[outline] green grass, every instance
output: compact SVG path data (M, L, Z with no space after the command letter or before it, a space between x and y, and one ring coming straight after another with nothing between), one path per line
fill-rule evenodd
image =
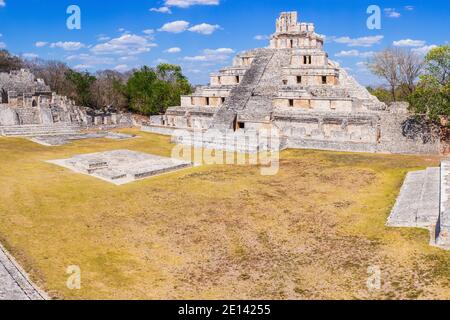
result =
M141 138L125 141L98 139L79 141L63 147L44 147L22 139L0 138L0 239L22 264L34 280L54 298L76 299L327 299L450 298L448 275L450 271L450 253L428 246L429 236L426 230L385 228L385 223L407 172L438 164L439 158L428 157L357 154L302 150L289 150L282 153L280 172L275 176L261 176L258 167L234 166L201 166L140 181L120 187L44 162L48 160L66 158L78 154L119 149L129 149L169 157L172 147L169 138L140 132ZM367 267L377 265L382 271L382 287L381 291L369 292L366 287ZM81 267L82 290L69 290L66 285L67 277L66 270L71 264Z

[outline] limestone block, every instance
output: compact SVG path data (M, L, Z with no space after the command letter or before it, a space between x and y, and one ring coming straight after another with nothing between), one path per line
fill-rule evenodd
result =
M17 113L11 108L5 105L0 105L0 125L6 126L11 125L18 125L19 123L19 119Z
M50 108L48 107L39 107L40 117L41 123L46 125L53 124L53 116Z

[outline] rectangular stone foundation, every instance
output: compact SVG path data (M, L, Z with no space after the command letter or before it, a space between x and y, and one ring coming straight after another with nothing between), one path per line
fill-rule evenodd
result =
M192 163L176 159L163 157L126 150L116 150L107 152L81 155L74 156L74 158L48 161L50 163L58 165L76 172L88 175L117 185L121 185L125 184L146 178L187 168L192 166Z

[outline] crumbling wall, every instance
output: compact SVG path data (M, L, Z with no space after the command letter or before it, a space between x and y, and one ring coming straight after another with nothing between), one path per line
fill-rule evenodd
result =
M382 113L380 120L380 137L379 148L380 152L400 153L409 154L440 154L442 151L439 130L437 126L408 114L404 114Z
M364 152L376 152L377 148L378 130L378 116L374 115L364 115L354 116L319 113L313 114L302 114L290 115L277 113L274 117L274 124L279 129L281 134L287 138L287 146L290 148L305 148L329 150Z

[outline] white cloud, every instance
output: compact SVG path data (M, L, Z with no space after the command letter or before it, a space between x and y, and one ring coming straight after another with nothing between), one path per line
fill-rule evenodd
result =
M171 14L172 12L170 8L166 6L162 6L164 7L156 8L151 8L150 11L153 12L168 14Z
M165 24L157 30L161 32L176 33L180 33L188 31L205 35L210 35L220 28L219 24L213 25L205 23L198 24L191 27L189 22L182 20L177 21L173 21Z
M158 31L173 33L181 33L187 30L189 26L189 22L181 20L180 21L176 21L164 24Z
M220 26L216 24L217 25L206 24L208 23L201 23L203 24L196 25L192 27L191 26L188 30L192 32L199 33L205 35L210 35L220 28Z
M385 8L384 11L387 17L393 18L397 18L401 17L401 14L398 12L397 12L395 8Z
M406 9L404 10L411 11L412 11L416 8L413 6L409 5L404 7Z
M419 55L423 55L423 56L427 54L432 49L437 47L437 45L428 45L421 47L412 49L411 51Z
M358 47L356 46L363 47L370 47L376 44L378 44L384 39L384 35L378 35L376 36L370 36L357 38L343 37L335 38L334 40L335 42L348 45L350 47Z
M110 65L114 64L114 59L109 57L99 56L97 56L85 53L80 53L82 54L71 55L67 57L66 58L67 61L76 61L82 63L83 65L87 65L91 67L101 65Z
M256 40L260 41L269 40L270 38L270 36L266 35L257 35L253 38Z
M97 41L98 41L102 42L107 41L111 39L110 37L103 34L101 34L97 36Z
M0 0L0 7L5 7L6 5L5 0Z
M48 42L39 41L35 43L35 46L39 48L41 47L45 47L48 43Z
M184 60L194 62L221 62L229 60L230 56L230 55L234 53L234 50L230 48L220 48L216 49L204 49L201 55L184 57Z
M6 44L4 42L0 42L0 49L5 49L6 48Z
M396 41L393 42L393 45L399 47L421 47L425 45L426 43L425 41L421 40L403 39L402 40Z
M147 30L143 30L142 32L147 35L151 35L155 33L155 30L151 29L145 29Z
M174 48L170 48L165 51L165 52L170 53L178 53L182 51L181 48L177 47L172 47Z
M86 47L85 45L80 42L69 42L71 41L66 42L58 41L60 42L53 43L49 46L52 48L60 48L66 51L74 51L79 50Z
M220 4L220 0L165 0L165 5L169 7L172 7L187 8L191 6L198 5L218 5Z
M22 56L23 58L28 59L34 59L39 57L39 55L34 53L23 53Z
M131 69L128 65L124 64L120 64L116 66L115 65L114 70L119 72L123 72L127 71Z
M159 64L164 64L169 63L169 61L165 59L159 58L155 60L154 59L154 63L158 65Z
M133 55L145 53L150 51L152 47L156 47L156 44L152 43L149 39L145 37L132 34L126 34L101 44L96 45L90 50L96 54L112 54L129 55Z
M340 51L340 52L335 54L336 57L370 57L374 55L374 52L370 51L366 52L361 52L357 50L351 50L347 51Z
M73 68L79 71L85 71L89 69L92 69L93 67L89 65L81 64L79 64L73 67Z

